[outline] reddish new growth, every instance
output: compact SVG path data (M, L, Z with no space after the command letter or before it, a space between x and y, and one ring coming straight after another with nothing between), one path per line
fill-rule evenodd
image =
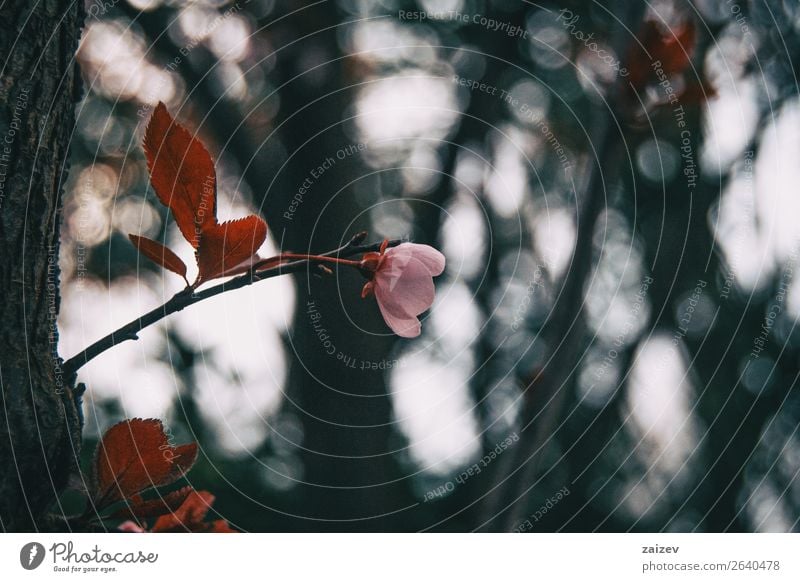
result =
M662 23L651 20L646 21L638 36L638 43L634 44L629 57L630 83L626 88L631 101L637 101L636 94L650 87L658 87L657 96L654 102L647 106L658 107L669 104L674 105L678 100L685 105L700 104L716 95L714 88L704 79L691 74L691 59L695 50L697 33L694 21L688 15L682 22L669 28Z
M132 419L116 424L107 431L98 445L89 480L89 500L82 521L89 522L95 519L112 520L127 520L118 528L124 531L142 531L165 532L194 531L233 532L225 520L203 521L215 498L205 490L199 492L188 486L166 493L159 493L146 499L143 494L158 487L169 486L185 475L197 459L198 449L195 443L178 446L171 445L160 421L153 419ZM154 520L152 527L147 530L148 520Z
M172 119L163 103L158 104L146 129L144 144L152 186L161 202L170 209L183 236L195 249L198 273L194 282L190 284L187 278L187 266L174 252L157 242L141 236L128 235L141 253L163 267L183 277L190 290L211 279L250 272L256 273L279 267L292 260L309 261L320 265L329 273L325 263L358 268L369 280L363 290L362 297L374 291L381 314L389 327L399 336L409 338L419 336L421 329L418 316L431 307L434 299L433 277L443 273L445 260L442 254L429 246L407 243L388 249L386 240L378 252L368 252L358 261L324 255L285 253L269 258L261 258L255 253L266 239L267 225L259 216L251 215L241 219L220 224L216 217L216 178L213 161L202 143Z
M159 103L146 128L144 146L152 186L161 203L170 209L181 233L195 250L198 273L191 287L196 287L202 283L217 278L246 271L256 252L266 239L267 225L259 216L251 215L237 220L219 223L216 217L216 177L213 160L201 141L190 134L188 130L173 120L163 103ZM129 238L141 253L163 267L183 277L188 287L187 266L175 253L160 243L147 238L130 234Z

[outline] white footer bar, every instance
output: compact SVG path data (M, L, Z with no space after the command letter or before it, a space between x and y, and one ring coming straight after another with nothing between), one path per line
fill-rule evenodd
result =
M289 580L408 582L436 580L456 581L575 580L645 580L800 580L800 535L787 534L214 534L0 534L0 571L3 580L88 579L140 582L154 576L154 580L280 581Z

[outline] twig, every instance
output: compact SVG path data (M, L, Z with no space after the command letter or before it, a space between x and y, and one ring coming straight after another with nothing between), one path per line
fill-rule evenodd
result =
M177 293L162 305L146 313L92 344L65 362L63 366L66 377L70 377L81 367L100 354L118 344L130 340L136 340L140 331L168 316L206 299L268 279L283 275L301 271L309 265L315 263L313 259L305 259L280 264L272 268L255 272L251 271L227 281L203 290L195 291L191 286ZM378 250L381 246L381 242L362 246L360 244L367 234L362 232L356 235L342 247L319 255L321 257L332 257L341 255L347 257ZM396 246L402 242L401 240L391 240L388 246Z

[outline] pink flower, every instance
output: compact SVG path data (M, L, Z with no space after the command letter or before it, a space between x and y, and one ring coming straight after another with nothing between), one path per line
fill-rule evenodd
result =
M129 520L124 522L118 526L118 530L122 532L131 533L144 533L146 530L134 522Z
M397 335L407 338L418 337L421 332L421 325L417 316L429 309L433 303L435 292L433 277L442 274L445 264L445 257L437 250L427 245L404 243L392 248L386 249L388 241L384 241L379 252L366 253L361 262L363 272L371 278L365 285L362 291L362 298L374 292L381 313L386 323Z

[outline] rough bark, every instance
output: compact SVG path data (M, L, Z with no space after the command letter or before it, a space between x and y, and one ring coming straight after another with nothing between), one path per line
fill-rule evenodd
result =
M74 107L80 81L74 57L79 39L83 13L82 2L10 0L0 4L0 53L3 57L0 79L0 278L0 322L0 385L3 406L0 424L0 527L5 531L51 530L59 526L57 500L73 468L80 444L80 422L73 396L73 379L64 376L57 350L56 320L59 307L59 233L62 187L66 175L69 144L74 125Z

